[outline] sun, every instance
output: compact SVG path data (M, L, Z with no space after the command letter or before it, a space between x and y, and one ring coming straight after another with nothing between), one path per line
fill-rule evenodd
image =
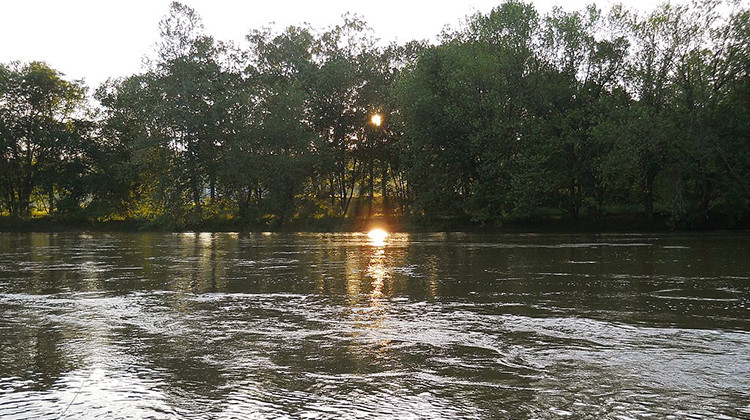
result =
M378 127L382 125L382 116L379 114L375 114L371 117L370 121L372 124Z

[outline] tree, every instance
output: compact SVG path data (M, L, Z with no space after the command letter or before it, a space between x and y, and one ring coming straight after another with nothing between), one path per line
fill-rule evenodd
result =
M223 46L204 34L199 16L190 8L176 2L171 4L168 16L160 22L161 42L147 72L111 84L100 91L100 100L108 108L110 135L124 136L132 148L129 152L138 171L144 174L141 190L153 213L165 217L168 223L190 223L202 220L206 191L211 202L216 198L218 173L220 169L222 151L235 126L233 111L242 107L238 93L239 77L221 66L220 58L224 51Z
M413 69L406 74L399 86L399 104L405 120L405 136L408 142L409 181L418 211L426 215L469 217L479 222L498 222L514 210L522 200L519 185L526 184L523 189L528 190L529 171L538 167L531 151L536 145L534 116L530 114L538 91L530 76L541 71L534 45L538 26L538 16L532 6L509 0L486 15L478 14L470 18L464 30L445 34L445 41L440 45L426 50L419 58Z
M99 128L103 146L96 161L99 165L91 179L91 189L95 192L93 206L98 208L98 213L131 218L143 218L153 211L154 186L163 174L153 172L150 168L159 167L148 162L156 157L152 153L150 137L158 132L156 117L152 110L156 101L148 87L151 82L148 75L134 75L120 80L108 80L97 89L94 96L102 106Z
M60 73L41 62L32 62L25 64L14 62L7 66L0 66L0 169L0 189L3 202L13 218L29 217L32 194L35 188L44 186L50 198L49 207L53 209L56 182L63 182L68 191L74 190L70 179L80 175L81 167L75 167L82 157L90 124L85 118L85 89L81 83L66 81Z
M276 217L279 225L283 225L293 217L299 205L296 199L303 191L312 170L312 157L311 148L317 137L310 121L309 96L311 79L316 68L312 60L315 38L308 28L290 27L276 36L269 31L254 31L247 37L251 44L248 52L250 63L244 72L244 102L247 106L237 135L228 143L226 159L222 175L238 205L241 217L248 219L253 212L256 219L264 214L270 214Z
M554 114L549 116L552 137L555 141L556 156L550 164L550 172L559 183L555 189L562 195L561 204L573 218L577 218L582 207L586 206L593 217L600 213L607 191L606 173L603 166L603 161L612 149L614 132L605 128L620 117L619 111L628 101L621 88L629 43L624 35L618 30L622 23L621 9L615 8L608 17L593 5L582 11L566 12L558 8L545 18L544 49L545 58L559 74L547 81L547 88L557 98L553 103Z
M172 3L169 16L160 23L162 42L158 51L158 59L152 71L156 74L152 86L160 100L154 111L158 116L160 125L168 143L167 147L173 154L174 158L171 162L174 183L178 192L184 191L192 204L192 218L197 221L201 219L204 190L208 185L212 199L215 195L215 183L218 166L218 153L222 139L221 131L226 103L222 100L230 87L217 59L220 48L211 37L203 35L200 19L192 9L178 3Z
M690 13L691 48L677 59L675 75L675 102L672 116L679 128L678 141L672 156L675 162L667 193L669 199L667 208L675 222L695 226L709 226L713 224L731 225L747 218L750 201L750 154L747 146L750 135L746 116L750 102L747 95L748 71L750 64L750 11L735 9L727 18L723 18L715 2L704 2L697 5ZM712 222L712 217L720 219Z
M375 66L377 54L374 37L366 23L355 17L345 16L343 24L335 26L319 36L318 66L311 96L312 122L320 138L315 150L319 158L319 164L316 169L318 178L327 180L331 204L341 218L346 216L358 185L369 171L367 136L366 128L371 114L378 109L379 77Z
M670 112L673 95L675 70L678 57L686 55L695 29L694 22L689 21L686 6L675 6L665 3L649 14L642 18L637 17L632 20L630 26L635 48L629 67L629 83L636 101L632 108L632 119L629 125L631 135L627 138L631 143L630 148L637 162L639 174L639 184L642 194L644 211L648 221L653 220L655 195L655 182L658 176L665 168L674 135L674 121Z

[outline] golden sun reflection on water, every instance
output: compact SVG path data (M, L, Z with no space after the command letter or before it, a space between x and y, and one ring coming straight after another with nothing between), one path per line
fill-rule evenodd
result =
M372 290L370 295L373 306L379 306L380 301L383 297L383 289L385 281L389 277L389 273L385 263L386 258L384 249L378 248L371 256L367 269L367 274L372 280Z
M374 228L367 233L371 245L378 246L380 247L385 245L385 240L388 238L389 234L388 232L380 228Z
M360 334L377 344L377 349L372 356L379 357L392 342L387 336L389 327L386 321L388 317L388 295L390 286L391 272L387 262L386 249L383 245L371 248L364 279L370 283L370 291L367 297L367 303L359 308L360 314L359 325L361 329Z

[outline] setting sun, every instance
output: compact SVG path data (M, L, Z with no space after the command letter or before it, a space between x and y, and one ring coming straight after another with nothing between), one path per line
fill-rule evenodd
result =
M382 116L379 114L374 114L371 118L371 120L370 120L372 124L379 127L382 123Z

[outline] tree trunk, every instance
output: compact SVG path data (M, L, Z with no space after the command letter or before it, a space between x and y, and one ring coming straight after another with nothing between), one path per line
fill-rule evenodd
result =
M33 186L29 180L22 188L19 195L19 217L30 217L30 199L33 188Z
M654 207L653 202L653 191L654 181L656 174L651 172L646 175L646 182L644 194L644 207L646 219L647 222L652 222L653 220Z
M723 149L716 144L714 146L725 165L725 166L730 174L735 180L740 187L744 192L747 198L750 199L750 189L745 184L745 180L741 175L737 173L732 165L731 165L727 156Z
M387 164L383 161L382 168L381 178L382 198L382 213L387 216L390 212L389 211L389 206L387 194Z
M201 200L200 187L195 177L192 177L190 183L190 188L193 199L194 206L193 211L193 222L198 222L201 220L202 216Z
M574 176L573 178L572 176L569 185L570 193L569 212L574 220L578 220L579 216L579 206L577 194L577 187Z
M709 213L712 193L713 191L713 184L710 179L705 179L703 187L703 193L701 199L700 209L701 209L700 227L704 228L708 227L709 223Z
M215 178L213 175L210 179L210 198L211 204L213 204L215 200L216 182Z
M48 215L52 215L54 211L54 203L55 205L54 196L54 188L51 184L48 191L49 202Z
M329 177L329 194L332 210L335 206L336 196L335 192L334 181L334 177L332 173Z
M11 219L15 220L19 218L18 201L15 193L13 189L8 190L8 203L9 211Z
M373 211L374 191L374 160L371 159L369 163L369 182L368 189L369 187L368 208L368 219L372 216Z

